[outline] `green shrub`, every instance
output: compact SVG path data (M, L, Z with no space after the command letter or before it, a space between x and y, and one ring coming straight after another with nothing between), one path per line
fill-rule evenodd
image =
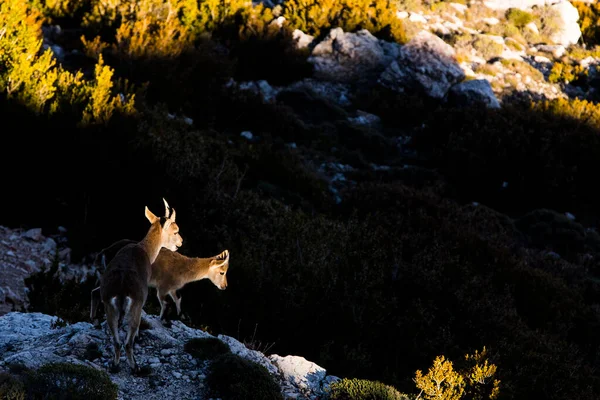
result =
M183 349L194 357L200 359L213 359L218 356L230 352L230 349L228 345L222 341L216 338L193 338L186 342Z
M78 400L113 400L117 399L118 389L117 385L112 382L108 374L104 371L85 366L66 363L52 363L41 366L38 370L31 371L26 374L26 385L28 393L28 398L37 399L57 400L61 399Z
M509 8L505 15L509 23L511 23L518 28L522 28L534 20L534 16L530 13L526 11L516 8Z
M408 400L409 397L399 392L393 387L380 382L354 378L350 379L345 378L330 385L330 400Z
M0 400L25 400L25 387L23 383L18 379L10 374L4 373L0 373Z
M265 367L234 354L225 354L219 356L212 362L209 373L207 377L207 384L212 397L219 397L225 400L245 400L250 399L279 400L283 399L279 385L275 382L273 378Z

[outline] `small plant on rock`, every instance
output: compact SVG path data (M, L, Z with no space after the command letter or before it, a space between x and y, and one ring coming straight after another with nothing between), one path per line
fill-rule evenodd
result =
M374 381L352 378L354 379L343 379L332 384L330 386L329 392L331 400L408 400L408 396L399 392L393 387L378 381Z
M197 359L213 359L218 356L228 353L230 353L230 349L228 345L222 341L216 338L193 338L186 342L183 349Z
M516 8L509 8L506 13L506 17L508 21L518 28L522 28L534 20L534 16L530 13L526 11Z

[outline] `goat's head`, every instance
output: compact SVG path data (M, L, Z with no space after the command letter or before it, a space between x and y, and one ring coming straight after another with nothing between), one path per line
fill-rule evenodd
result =
M218 287L219 289L224 290L227 288L227 280L226 275L228 270L229 264L229 252L230 251L226 250L215 257L210 261L209 266L208 277L214 285Z
M171 209L165 199L163 199L165 207L165 217L156 217L146 206L145 211L146 217L155 228L160 230L160 237L161 247L164 247L172 251L176 251L182 246L183 240L179 233L179 228L175 221L176 214L175 209Z

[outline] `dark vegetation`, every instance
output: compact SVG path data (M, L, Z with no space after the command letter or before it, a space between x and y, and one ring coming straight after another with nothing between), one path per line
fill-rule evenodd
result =
M274 400L282 400L283 398L279 386L265 367L261 365L231 353L226 353L219 356L212 361L209 373L206 380L208 391L211 397L217 397L229 400L241 400L253 398L257 399Z
M290 49L288 32L273 34L263 25L269 11L240 9L223 18L196 23L169 21L179 34L166 35L159 23L152 34L128 33L147 42L135 47L133 41L115 41L116 21L80 27L84 9L70 16L56 16L44 8L49 20L66 28L80 29L70 43L80 50L80 58L69 60L73 68L84 68L86 79L94 79L93 67L101 58L114 72L113 80L97 77L87 93L76 95L63 87L56 96L67 106L31 105L39 79L9 96L4 79L0 81L0 114L3 119L3 188L7 188L0 223L12 227L39 227L50 233L59 225L67 226L74 261L124 238L140 238L147 228L142 208L160 209L162 196L176 209L184 243L182 254L206 257L228 248L232 255L227 291L218 291L205 280L183 288L182 308L194 325L244 339L257 327L261 341L275 343L274 353L301 355L341 377L376 380L406 393L414 393L414 371L426 368L439 353L453 360L486 345L501 382L499 399L599 398L600 256L596 227L599 219L596 172L600 169L600 107L581 100L517 105L499 110L451 109L431 101L394 94L378 87L356 93L353 107L338 107L308 90L283 92L274 104L264 104L258 96L222 86L230 79L266 79L275 84L294 81L310 73L305 54ZM49 274L30 278L34 310L55 314L69 322L88 319L90 287L64 287ZM331 160L356 167L346 178L353 181L337 205L318 167ZM383 129L355 127L346 120L358 108L382 116ZM82 31L91 42L97 33L107 46L96 53L76 40ZM400 153L395 138L409 134L414 138L407 147L418 153ZM238 369L245 361L224 354L216 364ZM136 95L134 109L115 100L120 92ZM304 28L318 34L329 25L310 20ZM239 136L247 129L259 138L253 143ZM387 171L372 171L369 164L390 165ZM562 217L567 210L577 217L577 223ZM178 118L183 114L193 119L193 126ZM174 43L150 38L179 37ZM277 54L273 61L255 54ZM214 382L223 382L216 368ZM0 57L1 75L7 61ZM285 145L295 141L296 150Z
M111 380L108 374L104 371L100 371L90 367L66 363L49 363L36 370L32 370L20 368L13 368L14 372L0 374L0 399L5 400L110 400L115 400L117 396L117 386Z
M230 352L229 346L218 338L197 338L188 340L184 346L184 350L190 354L195 358L203 360L209 359L207 360L213 359L218 356Z

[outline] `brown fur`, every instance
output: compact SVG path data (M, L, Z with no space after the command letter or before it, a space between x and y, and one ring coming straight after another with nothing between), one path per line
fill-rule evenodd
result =
M216 256L207 258L189 257L163 247L153 265L149 282L149 286L157 289L157 294L161 307L160 318L164 317L167 304L166 299L167 295L171 296L177 308L177 315L181 314L181 297L177 296L176 292L188 283L207 278L216 286L223 291L227 286L226 274L229 264L229 254L227 250ZM136 242L132 240L123 239L102 250L98 255L97 259L103 256L108 260L122 249ZM94 321L96 310L94 293L97 289L92 290L92 306L91 317Z
M158 218L146 208L146 217L152 223L145 237L140 242L126 244L114 254L100 280L100 287L92 291L92 306L91 317L95 316L94 310L97 306L98 302L94 295L94 291L98 295L104 306L108 325L113 338L114 352L113 366L117 368L120 358L120 348L119 327L124 317L127 317L128 329L125 347L129 364L135 373L139 370L133 354L133 343L138 333L142 310L147 298L149 281L151 274L151 265L156 259L162 247L168 247L176 250L182 243L178 227L175 222L175 209L168 218L169 210L168 205L165 200L166 217Z

